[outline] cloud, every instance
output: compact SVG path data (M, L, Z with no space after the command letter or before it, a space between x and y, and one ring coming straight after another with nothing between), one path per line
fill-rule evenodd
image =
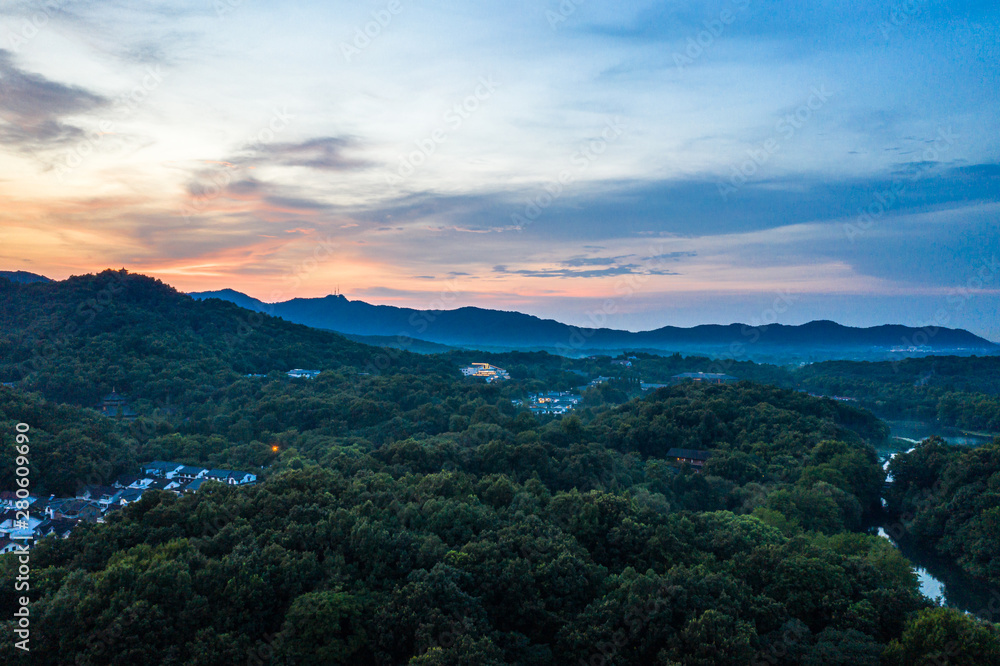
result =
M368 168L373 164L369 161L350 156L346 153L359 148L358 140L348 137L328 137L315 138L295 143L271 143L254 147L253 154L247 157L233 159L246 164L266 163L279 166L302 167L330 171L341 171Z
M84 133L79 127L65 123L64 118L89 112L107 105L108 99L80 87L63 84L24 70L18 67L9 51L0 48L0 142L24 152L59 146L79 139Z
M571 267L596 266L607 266L616 264L625 257L574 257L560 263L564 266Z
M512 270L504 265L498 265L493 268L495 273L538 278L599 278L626 275L681 275L670 270L654 269L634 264L624 264L601 269L583 270L561 269L518 269Z
M666 253L653 256L646 259L648 261L658 261L675 260L697 256L697 252L687 251L677 251Z
M369 298L405 298L426 299L428 300L436 298L440 300L442 293L458 295L462 292L444 292L440 290L423 290L403 289L380 286L372 286L353 290L351 294L355 294ZM431 306L427 303L418 303L410 306L419 309L430 309Z
M413 224L447 220L450 225L435 224L435 228L492 230L502 236L523 235L537 243L572 242L579 248L616 239L647 237L689 238L757 231L817 222L841 223L877 202L881 192L898 191L887 216L965 205L970 201L997 201L999 167L993 163L959 166L939 162L934 168L907 168L902 164L865 176L795 173L748 181L725 199L720 193L720 185L728 184L727 177L708 173L658 180L594 180L585 188L564 193L521 232L509 228L512 214L522 212L519 192L487 191L461 195L424 192L399 200L380 202L370 208L351 212L355 219L383 220L389 214L397 222ZM683 259L683 253L662 259Z
M181 204L181 212L186 217L204 216L209 217L214 214L231 214L235 212L254 212L268 220L275 215L283 217L313 214L332 210L333 206L305 195L293 186L273 183L243 175L241 168L234 166L228 167L224 166L216 169L200 169L193 173L186 186L188 199Z

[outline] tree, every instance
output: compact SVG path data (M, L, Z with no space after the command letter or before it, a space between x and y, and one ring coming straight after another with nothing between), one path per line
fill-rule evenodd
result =
M946 663L950 666L980 666L1000 663L1000 631L997 626L979 621L956 610L944 607L939 607L923 611L908 622L902 636L890 643L884 654L883 663L887 666L908 666L913 664Z
M320 591L303 594L295 599L287 611L282 628L275 641L277 663L300 666L352 665L359 662L359 656L365 649L367 639L361 623L362 606L352 595L343 592Z

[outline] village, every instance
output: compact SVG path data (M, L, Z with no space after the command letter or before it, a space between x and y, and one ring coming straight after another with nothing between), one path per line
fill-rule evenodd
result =
M578 387L572 391L547 391L528 394L526 399L511 399L513 406L527 408L533 415L559 416L567 414L577 408L581 402L583 392L612 380L612 377L600 376L591 380L588 384ZM655 383L639 382L640 389L644 392L651 391L685 382L712 384L730 384L739 380L735 377L720 373L690 372L674 375L669 383ZM509 380L510 376L507 370L485 362L476 362L460 369L463 375L472 378L484 379L486 383L494 383ZM611 361L612 365L617 365L631 369L633 357L626 358Z
M152 490L168 491L179 495L197 492L207 481L236 486L254 485L257 480L256 474L243 471L184 465L180 463L156 460L138 467L138 473L120 475L110 486L84 485L74 497L40 497L31 495L21 500L14 491L0 491L0 554L16 551L19 543L31 546L35 540L48 537L66 538L79 523L104 523L108 517L130 504L140 500L145 492ZM29 503L27 510L17 508L20 502L22 508L25 501Z

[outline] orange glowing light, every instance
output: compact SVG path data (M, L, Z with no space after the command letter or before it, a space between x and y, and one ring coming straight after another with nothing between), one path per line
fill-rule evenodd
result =
M279 446L275 445L271 447L271 449L274 453L275 452L279 451Z

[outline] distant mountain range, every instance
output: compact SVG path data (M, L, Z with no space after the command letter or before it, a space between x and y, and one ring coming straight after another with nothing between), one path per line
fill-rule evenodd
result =
M897 357L936 354L1000 354L1000 346L963 329L920 329L899 325L886 325L867 328L847 327L832 321L815 321L796 326L773 324L754 328L745 324L703 325L687 328L669 326L642 332L577 327L521 313L469 307L440 311L426 311L352 301L341 295L318 298L299 298L271 305L232 289L188 294L199 301L215 297L247 309L276 316L294 323L339 332L357 341L378 346L402 347L421 353L443 352L451 348L468 348L486 351L537 350L572 356L630 351L697 353L748 360L783 362L835 359L874 360ZM20 283L53 282L45 276L23 271L0 271L0 277Z
M795 358L882 358L893 353L910 356L925 353L998 353L1000 346L964 330L941 328L927 330L898 325L886 325L867 328L847 327L832 321L816 321L796 326L775 324L755 328L744 324L706 325L684 328L670 326L642 332L577 327L521 313L467 307L442 311L426 311L352 301L343 296L299 298L270 305L231 289L188 294L197 299L218 298L255 311L267 313L300 324L341 332L357 339L368 335L395 345L411 340L486 350L547 350L570 355L627 350L668 351L730 354L745 358L768 356L789 357L789 350L796 350Z
M0 278L5 278L14 282L27 284L41 282L51 282L52 280L44 276L24 271L0 271Z

